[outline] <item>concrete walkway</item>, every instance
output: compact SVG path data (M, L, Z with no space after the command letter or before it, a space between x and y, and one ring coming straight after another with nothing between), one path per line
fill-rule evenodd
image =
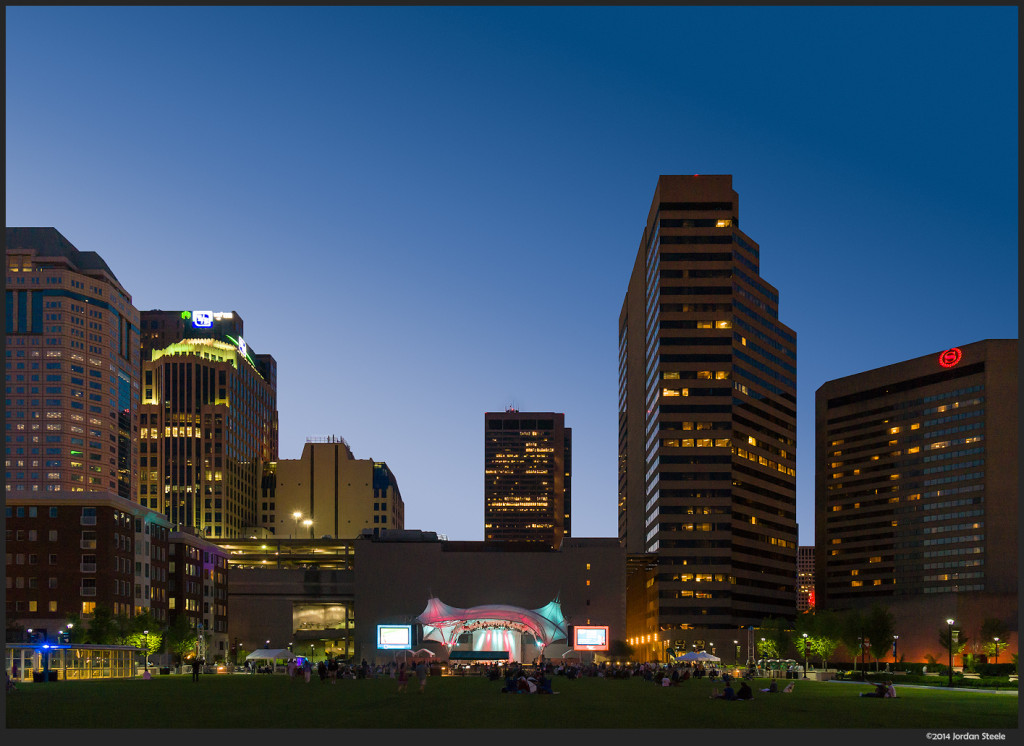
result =
M958 687L954 686L952 690L960 692L969 692L1018 696L1019 690L964 687ZM905 688L945 690L949 690L948 686L944 685L900 684L897 679L893 679L893 684L896 689ZM871 685L869 682L865 682L846 680L831 679L826 683L849 684L863 686ZM878 679L885 679L885 672L879 672Z

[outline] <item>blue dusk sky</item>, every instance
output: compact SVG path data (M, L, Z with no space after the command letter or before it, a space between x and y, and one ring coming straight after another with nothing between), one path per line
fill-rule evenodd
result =
M660 174L732 174L742 229L761 246L761 276L780 291L780 320L798 332L798 516L801 544L813 543L814 391L826 381L979 340L1018 336L1018 9L1007 7L249 7L7 7L6 12L6 225L55 227L78 248L101 254L140 309L237 311L252 349L277 358L281 458L298 458L307 437L343 436L358 457L386 461L399 480L408 526L463 540L483 539L483 413L507 408L564 412L573 433L573 535L617 535L617 321L657 179Z

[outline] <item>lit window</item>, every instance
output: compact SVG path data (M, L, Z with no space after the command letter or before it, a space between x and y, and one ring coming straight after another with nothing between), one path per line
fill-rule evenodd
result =
M677 389L663 388L662 395L666 397L676 397L680 396L680 391Z
M727 227L731 227L732 223L731 219L719 219L716 223L716 227L720 228Z

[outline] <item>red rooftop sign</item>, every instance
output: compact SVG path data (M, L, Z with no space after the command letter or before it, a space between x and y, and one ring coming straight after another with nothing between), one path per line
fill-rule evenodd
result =
M952 348L942 352L939 356L939 364L945 368L952 368L960 362L962 358L962 351L958 348Z

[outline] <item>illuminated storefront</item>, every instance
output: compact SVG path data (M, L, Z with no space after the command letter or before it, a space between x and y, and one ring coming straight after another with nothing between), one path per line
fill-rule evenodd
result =
M136 647L120 646L53 644L17 644L7 643L6 648L5 669L14 682L61 681L118 678L133 678L137 675L138 660L141 650Z

